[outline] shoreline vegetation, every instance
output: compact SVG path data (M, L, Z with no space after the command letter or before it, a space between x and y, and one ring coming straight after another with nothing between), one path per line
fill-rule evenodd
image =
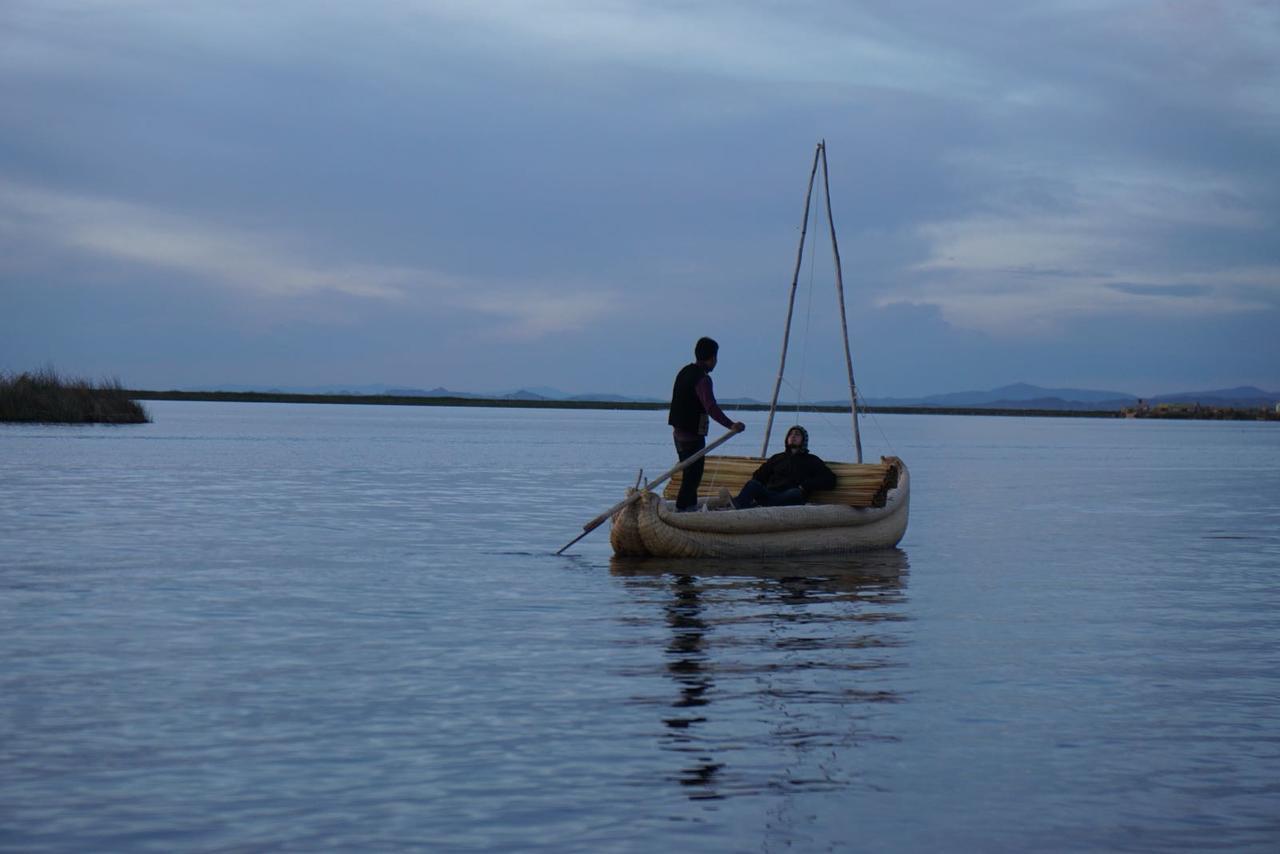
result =
M126 390L122 393L136 400L380 405L399 406L435 406L548 409L623 410L666 411L668 404L662 402L541 400L439 396L343 394L309 394L270 392L227 392ZM861 413L884 414L983 415L1033 417L1140 418L1280 421L1280 413L1262 409L1236 409L1196 406L1145 407L1122 410L1066 410L968 407L896 407L872 406L859 408ZM802 405L784 408L809 412L848 413L848 406ZM721 404L726 411L768 411L768 404Z
M60 377L52 368L15 374L0 372L0 422L18 423L105 424L130 424L151 422L148 413L115 378L98 384L81 378Z

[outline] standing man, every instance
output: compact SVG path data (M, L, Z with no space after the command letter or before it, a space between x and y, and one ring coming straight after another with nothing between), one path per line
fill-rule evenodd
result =
M679 460L683 461L705 448L710 416L725 427L740 433L745 429L744 423L731 421L720 408L715 399L710 374L718 362L718 343L709 337L702 337L695 343L695 361L680 370L675 379L669 413L669 423L673 428L673 437ZM683 512L695 509L697 505L697 491L703 474L704 462L700 459L683 471L682 484L676 501L677 511Z

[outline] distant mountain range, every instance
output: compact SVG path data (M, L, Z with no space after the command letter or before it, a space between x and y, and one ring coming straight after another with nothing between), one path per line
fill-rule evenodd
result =
M1073 410L1118 410L1136 406L1140 400L1150 406L1178 403L1196 403L1212 407L1250 408L1275 405L1280 399L1280 392L1267 392L1255 387L1248 387L1159 395L1143 398L1125 392L1067 388L1044 388L1024 383L1018 383L986 391L971 391L934 395L917 398L889 398L871 399L866 402L872 406L952 407L1006 409Z
M866 404L876 407L972 408L1062 410L1116 410L1136 406L1140 398L1132 394L1114 391L1067 388L1045 388L1024 383L1017 383L986 391L967 391L906 398L874 398L865 400ZM448 397L478 399L663 403L665 398L635 397L603 392L580 394L569 394L553 387L535 386L494 394L486 394L452 390L441 387L429 389L371 384L291 387L267 387L251 385L227 385L198 391L255 392L307 394L384 395L411 397ZM1280 392L1269 392L1249 386L1226 389L1159 395L1141 399L1148 404L1198 403L1203 406L1240 408L1271 407L1280 402ZM720 398L725 406L767 403L751 398ZM847 400L815 401L817 405L844 406Z
M443 397L465 399L504 400L531 400L609 402L666 402L657 398L643 397L631 397L610 393L593 393L572 395L550 387L521 388L515 391L494 393L481 393L453 390L442 387L428 389L380 384L343 384L308 386L272 386L237 384L229 384L210 387L190 388L184 391L248 393L335 395L379 395L403 397ZM733 401L723 400L727 405Z

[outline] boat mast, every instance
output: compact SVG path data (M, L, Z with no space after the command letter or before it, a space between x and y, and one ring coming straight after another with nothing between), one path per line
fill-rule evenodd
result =
M779 369L772 397L760 456L765 459L768 455L768 446L777 403L784 374L789 338L799 274L801 270L810 209L811 198L820 155L824 144L820 142L816 147L805 199L800 238L790 290Z
M818 145L821 155L823 171L824 191L832 247L834 258L836 284L850 392L852 424L857 463L862 463L862 456L857 409L857 396L852 365L843 288L841 263L831 207L825 140Z
M790 291L779 369L770 405L761 454L761 458L768 457L768 445L784 373L799 273L801 269L814 182L820 159L823 169L824 192L830 235L834 257L836 284L849 382L856 462L862 463L862 453L857 412L857 396L851 360L842 278L842 271L830 199L825 139L817 144L806 193L800 238Z

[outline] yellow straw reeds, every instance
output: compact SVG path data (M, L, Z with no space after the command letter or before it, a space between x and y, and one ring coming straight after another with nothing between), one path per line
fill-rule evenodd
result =
M842 504L857 507L883 506L888 490L897 484L897 469L891 458L885 458L879 463L858 463L826 462L837 477L836 489L816 493L810 497L810 503L825 504ZM698 494L700 498L715 496L723 486L735 495L764 461L760 458L735 456L707 456ZM677 472L668 482L663 493L664 497L674 500L680 488L683 472Z

